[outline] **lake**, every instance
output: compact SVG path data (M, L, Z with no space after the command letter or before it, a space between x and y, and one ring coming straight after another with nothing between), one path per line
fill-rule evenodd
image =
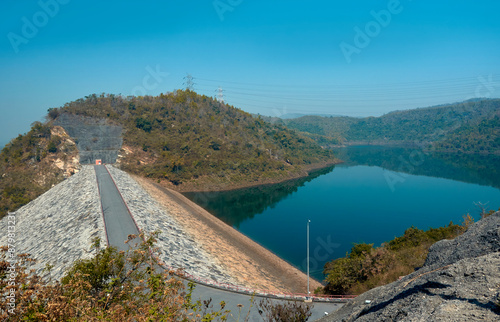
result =
M209 192L185 193L186 196L219 218L305 272L306 268L306 224L310 219L310 275L321 281L325 278L321 272L326 262L346 255L354 243L372 243L376 246L403 234L406 229L412 226L422 229L434 228L464 221L462 216L468 213L479 220L479 204L496 211L500 206L500 156L435 154L411 149L364 146L335 149L336 155L346 163L314 172L308 177L277 184L223 192Z

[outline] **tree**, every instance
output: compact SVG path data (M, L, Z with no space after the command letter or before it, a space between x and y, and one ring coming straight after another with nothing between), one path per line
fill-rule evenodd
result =
M47 147L47 151L50 153L56 153L57 151L57 146L55 142L56 141L51 140L48 145Z
M60 114L60 112L58 108L49 108L48 111L48 118L52 120L55 120Z
M136 119L136 127L143 130L148 133L151 132L152 128L151 122L141 117L140 117Z

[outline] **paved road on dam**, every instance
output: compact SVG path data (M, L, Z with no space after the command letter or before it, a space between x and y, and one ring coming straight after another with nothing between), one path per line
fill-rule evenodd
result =
M116 247L120 250L126 251L129 247L123 242L127 240L129 234L139 234L138 228L133 220L125 203L111 176L104 165L94 165L96 174L100 196L108 244Z
M117 247L120 250L127 250L128 246L124 242L130 234L139 234L138 228L110 174L104 165L94 165L95 169L101 201L105 227L109 245ZM193 294L193 298L196 302L197 299L206 300L211 298L214 309L220 308L219 303L223 300L226 304L226 309L230 309L234 319L237 320L239 311L238 304L242 304L241 317L240 321L244 319L248 313L251 302L251 296L224 290L203 285L197 284ZM341 307L344 304L338 303L330 303L314 302L313 314L309 320L314 321L324 316L325 312L331 312ZM249 321L263 321L262 317L258 313L257 305L264 297L256 296L254 300L254 304L250 312ZM282 302L286 302L273 299L273 303ZM234 320L229 318L229 321Z

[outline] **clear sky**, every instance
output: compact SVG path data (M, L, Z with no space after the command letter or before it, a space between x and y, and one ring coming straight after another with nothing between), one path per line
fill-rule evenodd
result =
M42 119L48 109L93 93L153 95L185 87L184 78L189 72L194 78L194 90L213 97L221 86L225 101L248 112L276 116L288 113L321 114L336 114L356 116L378 116L393 110L421 107L459 101L474 97L500 97L500 0L455 1L394 0L372 1L190 0L137 1L51 0L32 1L0 0L0 145L28 130L31 122Z

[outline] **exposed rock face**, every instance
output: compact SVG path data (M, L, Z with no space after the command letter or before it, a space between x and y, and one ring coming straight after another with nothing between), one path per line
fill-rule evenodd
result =
M481 220L472 225L465 234L459 236L452 240L443 240L436 243L430 247L428 256L423 267L441 267L458 261L465 258L472 258L500 251L500 227L499 212Z
M472 321L478 320L487 321L500 321L500 248L500 211L490 216L472 225L467 232L451 241L440 241L431 247L426 263L422 268L398 281L366 292L331 315L320 321Z
M96 159L101 159L103 163L111 164L116 162L118 154L123 142L122 135L122 126L111 125L107 124L105 120L102 120L86 117L68 114L61 114L53 124L63 127L66 132L74 139L79 151L80 164L94 164Z
M79 171L80 167L76 143L74 142L63 128L59 126L54 126L51 130L51 136L59 136L63 140L63 144L62 144L64 148L63 152L64 154L63 158L49 156L49 160L58 168L63 171L66 178Z

